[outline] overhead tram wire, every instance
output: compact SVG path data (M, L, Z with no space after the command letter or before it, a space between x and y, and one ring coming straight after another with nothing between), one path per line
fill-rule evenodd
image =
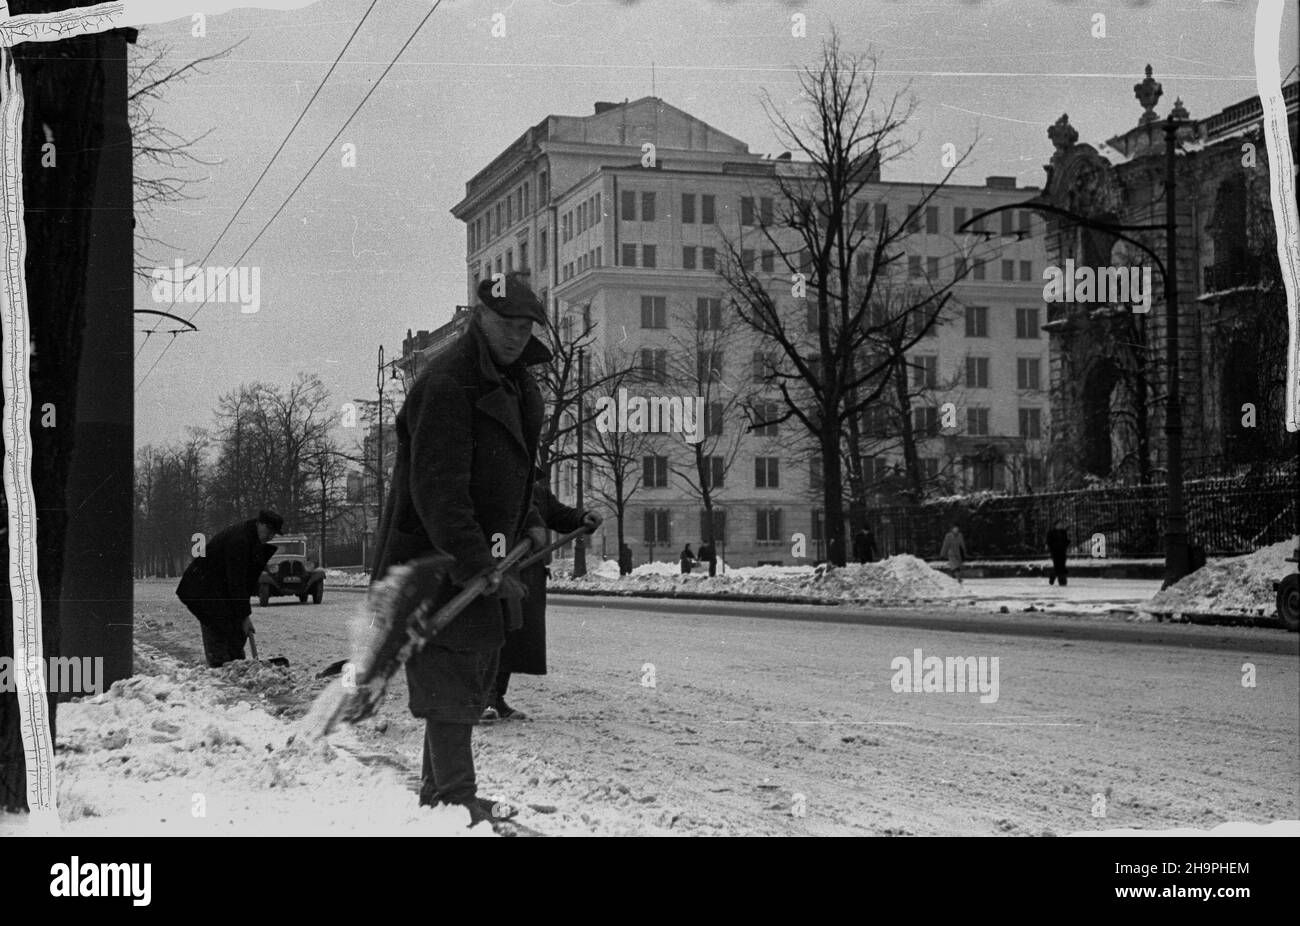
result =
M200 266L205 265L225 235L230 229L291 138L359 32L364 23L377 4L378 0L373 0L368 7L307 102L271 157L241 202L205 254L200 262ZM148 341L147 336L136 354L136 359ZM149 330L150 334L155 333L161 320ZM169 309L174 308L177 301L175 293Z
M323 148L320 154L249 244L232 264L239 264L288 204L292 198L327 154L331 152L335 143L378 87L441 4L443 0L435 0L433 5L420 21L364 96L331 139ZM136 387L136 393L142 387L175 340L174 338L164 348ZM190 315L191 321L201 308L208 303L206 299Z

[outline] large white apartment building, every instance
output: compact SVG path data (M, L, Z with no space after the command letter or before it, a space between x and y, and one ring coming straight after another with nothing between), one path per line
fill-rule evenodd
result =
M759 228L780 212L775 172L796 176L805 168L785 155L773 159L751 153L746 145L654 97L621 104L601 103L586 117L551 116L529 130L467 184L466 197L451 210L467 226L467 290L471 299L480 278L524 268L558 324L587 315L597 326L593 354L627 359L646 370L635 390L642 395L686 395L699 389L688 353L700 329L724 327L726 338L712 345L707 364L719 380L709 399L735 389L760 399L769 385L761 369L767 347L727 316L727 287L718 274L728 245L787 302L792 319L806 317L806 302L791 293L788 248L774 246ZM951 278L960 259L974 262L939 325L909 355L919 455L929 483L944 490L1041 490L1048 428L1048 361L1042 293L1045 256L1041 220L1024 210L1001 213L988 222L987 235L956 235L955 228L980 211L1029 199L1038 191L1016 186L1013 178L990 177L984 186L944 186L915 217L895 276L910 283ZM822 555L819 469L794 420L754 432L745 418L734 414L708 425L738 439L729 467L713 476L721 547L728 564L792 563L791 536L805 534L810 559ZM677 472L688 460L682 435L661 435L645 441L641 485L629 500L624 533L636 560L673 558L686 542L696 547L703 534L701 501ZM858 204L864 224L896 220L911 213L929 185L879 180L878 173ZM880 449L867 460L871 482L881 503L897 488L900 453L889 423L872 409L862 423ZM613 559L618 548L610 511L605 526L593 540L593 550ZM553 474L560 497L571 501L576 482L572 464ZM589 481L603 478L598 467L588 467ZM731 441L714 441L731 456Z

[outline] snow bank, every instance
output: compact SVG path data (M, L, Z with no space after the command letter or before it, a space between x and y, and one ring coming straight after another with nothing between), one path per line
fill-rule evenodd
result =
M1262 548L1251 554L1212 562L1157 594L1140 608L1145 611L1159 613L1235 614L1253 616L1267 616L1274 614L1276 597L1272 584L1287 574L1296 571L1296 563L1286 562L1296 549L1297 539L1291 539Z
M294 726L240 697L244 692L255 702L293 684L288 671L245 660L217 670L184 666L150 647L137 646L136 668L141 674L117 683L96 698L59 705L58 802L64 833L85 835L495 835L487 823L468 829L468 813L461 809L420 809L414 792L389 768L368 766L353 756L367 753L349 729L310 746L294 737ZM22 817L0 817L0 835L22 832Z
M601 570L580 579L558 578L550 583L551 591L578 590L605 591L612 593L635 591L752 597L784 597L836 601L866 601L876 603L906 603L968 596L964 588L955 580L911 555L900 555L875 563L850 565L840 569L806 566L769 566L736 568L710 579L705 570L682 576L678 568L671 571L641 567L630 577L618 578L616 568L612 577Z
M327 569L325 582L327 586L367 588L370 583L369 574L365 572Z

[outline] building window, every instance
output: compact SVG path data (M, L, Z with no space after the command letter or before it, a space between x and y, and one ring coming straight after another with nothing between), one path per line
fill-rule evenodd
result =
M773 199L770 197L760 197L759 203L760 205L760 223L764 226L770 226L773 222Z
M700 509L700 532L701 538L710 537L715 544L726 543L726 511L715 508L712 513L712 530L711 535L707 528L709 524L708 509Z
M882 405L870 405L862 411L862 424L864 433L870 437L882 437L889 436L891 430L888 409Z
M1039 358L1017 358L1017 389L1022 390L1040 390L1040 366L1041 362Z
M540 268L545 269L548 264L548 232L544 229L539 232L538 251L538 260Z
M685 224L692 224L696 222L695 213L695 194L682 194L681 199L681 221Z
M981 214L972 223L972 230L977 233L983 233L986 229L986 217Z
M755 488L779 488L779 457L755 457Z
M716 220L715 217L715 196L711 194L701 194L701 220L703 224L714 224Z
M514 200L513 196L507 196L505 201L506 209L506 219L504 228L508 228L514 221L513 211Z
M697 330L720 330L722 326L722 302L721 298L700 297L696 299L697 321Z
M854 202L854 228L859 231L869 228L870 224L870 204L865 201L859 200Z
M993 460L975 459L966 460L966 464L970 471L972 483L971 488L976 491L986 491L1001 488L999 476L1002 472L999 464Z
M888 209L888 205L882 202L876 204L875 211L876 225L883 230L887 230Z
M1040 339L1039 312L1038 308L1016 308L1016 339Z
M657 265L657 252L656 245L642 245L642 266L646 268L655 268Z
M1014 282L1015 278L1015 261L1011 260L1001 260L1001 280L1005 282ZM1005 217L1010 213L1001 213Z
M725 470L725 459L721 456L708 456L703 459L703 484L702 488L712 490L724 488Z
M955 260L955 279L963 279L967 275L968 269L968 260L964 257L957 257Z
M1025 460L1025 470L1026 488L1031 490L1035 487L1041 488L1045 486L1046 482L1044 462L1041 458L1032 457Z
M1032 213L1026 210L1019 211L1019 232L1023 235L1028 236L1032 235Z
M643 349L640 351L642 376L647 381L657 383L667 383L667 351L663 349Z
M965 360L965 380L967 388L989 388L989 357L971 357L967 356Z
M721 382L724 360L722 351L701 351L697 357L697 383L702 384L710 382Z
M922 406L913 409L913 428L914 434L918 439L922 439L936 436L939 432L939 410L937 406Z
M642 295L641 300L641 327L646 329L667 327L666 310L666 297L658 296Z
M759 384L765 384L771 381L774 375L772 359L766 351L758 350L753 352L752 359L752 382Z
M696 258L697 248L692 246L685 246L682 252L682 269L693 270L697 268L697 260Z
M635 191L627 190L621 191L621 205L620 218L624 221L636 221L636 195Z
M761 260L760 267L763 272L774 272L775 268L775 253L771 250L763 250L761 253Z
M654 221L656 217L655 200L655 192L642 192L641 197L641 221Z
M670 513L667 509L647 509L644 513L644 542L648 545L663 545L672 542L669 531Z
M505 257L505 269L506 273L512 272L514 268L513 253L513 249L507 249Z
M529 268L528 253L529 245L525 242L521 242L519 246L520 259L520 269L526 272Z
M961 226L967 221L967 211L965 207L953 207L953 227L954 233L963 232Z
M744 270L751 273L755 268L755 251L752 249L742 249L741 254L741 265Z
M922 228L922 212L919 202L909 209L909 215L907 223L907 231L910 233L919 233Z
M716 270L716 249L711 247L703 247L701 255L701 267L705 270Z
M646 488L665 488L668 484L668 458L663 456L643 456L643 483Z
M965 337L988 337L988 308L983 306L965 306Z
M751 226L755 224L754 198L750 197L742 197L740 201L741 221L741 226Z
M495 259L495 270L497 274L502 274L502 256L498 255Z
M1033 282L1033 266L1032 261L1026 260L1022 260L1019 265L1020 267L1020 280L1023 282Z
M939 258L935 257L928 257L925 259L926 267L926 276L932 280L937 279L939 272Z
M577 229L578 233L585 231L586 227L586 202L579 204L577 211Z
M989 432L989 410L985 408L967 408L967 434L974 436L987 436Z
M815 333L819 331L819 308L817 303L812 300L806 300L805 313L805 328L807 333Z
M1021 438L1034 440L1041 439L1042 434L1041 419L1041 410L1037 408L1021 408L1019 412L1019 433Z
M913 387L918 388L937 388L938 357L934 355L922 355L914 358L913 367Z
M778 435L779 421L781 414L781 405L776 402L760 402L755 405L755 425L753 432L756 436L765 437L774 437Z
M708 436L721 436L723 432L723 414L724 404L719 402L710 402L705 406L704 433Z
M636 245L632 244L622 244L621 265L625 267L636 267Z
M975 280L983 280L986 278L985 265L986 261L982 260L975 260L973 268L973 276Z
M925 209L925 230L927 234L934 234L939 232L939 208L936 206L927 206Z
M760 543L784 543L782 527L782 509L758 509L756 521L756 540Z
M1014 215L1010 210L1000 212L1000 232L1002 236L1009 237L1014 235L1013 225Z
M908 256L908 274L909 278L919 278L923 276L922 269L922 258L919 256Z

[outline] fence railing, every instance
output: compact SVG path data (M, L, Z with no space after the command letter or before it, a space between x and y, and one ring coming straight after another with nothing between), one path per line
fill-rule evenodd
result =
M908 553L925 558L936 558L945 532L955 523L960 527L970 558L989 559L1045 556L1045 534L1059 518L1071 539L1071 555L1088 555L1094 535L1104 536L1106 557L1158 557L1163 555L1168 488L1162 485L1113 487L1034 495L976 497L933 501L914 507L896 506L874 509L868 518L882 554ZM1191 543L1202 546L1208 556L1239 555L1292 537L1298 530L1296 478L1288 474L1250 477L1189 480L1184 484L1184 503Z

